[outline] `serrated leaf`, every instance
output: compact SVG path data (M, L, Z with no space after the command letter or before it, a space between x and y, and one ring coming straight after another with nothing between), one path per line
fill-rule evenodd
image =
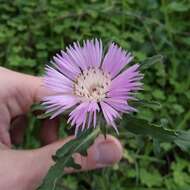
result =
M149 122L143 119L136 118L134 117L128 116L122 121L121 125L125 126L128 131L138 135L142 135L151 136L151 137L163 142L172 142L176 144L178 146L184 151L190 152L190 131L186 131L178 130L178 131L162 127Z
M98 128L94 130L90 128L85 131L77 138L71 140L65 144L58 150L53 158L56 162L54 166L51 167L47 175L44 180L42 185L37 189L40 190L55 190L56 186L56 185L61 178L64 174L64 168L69 167L75 168L76 169L80 169L80 165L76 164L72 156L75 153L79 153L84 156L88 155L87 154L87 150L92 143L93 143L95 138L98 134L99 132L99 128Z
M125 126L127 130L135 134L140 135L148 135L159 140L163 141L172 142L176 139L177 133L175 130L171 130L166 128L161 127L158 125L153 124L149 122L146 120L133 117L129 116L128 116L123 120L122 125L124 125Z

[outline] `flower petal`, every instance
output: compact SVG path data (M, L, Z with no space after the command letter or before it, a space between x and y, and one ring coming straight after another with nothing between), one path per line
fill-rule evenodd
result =
M74 65L72 60L70 59L68 54L63 51L61 51L61 55L57 54L53 58L54 61L53 64L61 73L69 78L71 78L73 80L75 79L77 75L81 72L79 68Z
M127 65L133 58L130 53L128 53L123 50L116 45L117 44L112 43L109 47L107 52L103 61L102 68L107 72L111 74L112 78L116 76L126 64Z
M71 93L72 92L72 88L73 82L62 74L53 68L49 66L46 66L45 71L46 69L46 74L44 78L44 82L45 86L54 91L57 92L67 93Z
M43 101L42 105L44 105L47 109L46 113L54 112L53 113L53 114L50 119L51 119L62 113L66 110L72 107L78 103L78 99L76 97L67 95L55 95L53 96L48 96L43 98L44 103Z
M128 105L127 101L125 100L120 99L116 97L117 98L107 98L103 101L110 105L116 110L119 112L127 113L137 111L136 109Z
M109 105L108 104L104 102L100 102L101 107L103 112L104 117L105 117L107 123L110 125L113 123L116 118L120 118L120 116L118 112Z
M100 66L102 58L102 52L103 52L102 48L102 44L101 40L94 39L96 40L90 40L90 41L88 40L83 42L83 53L86 63L87 66L89 67L93 67L98 68Z
M87 119L88 121L87 128L89 128L92 121L92 117L93 113L95 115L93 119L95 119L96 119L96 111L99 111L99 107L97 103L92 101L92 102L89 101L81 103L79 106L78 106L69 114L69 118L68 122L71 122L72 127L73 125L78 126L79 129L81 125L82 126L82 130L84 130L86 123ZM95 123L97 122L94 120L94 124ZM77 128L76 130L78 130Z
M138 70L139 66L140 65L136 64L130 67L125 71L117 76L116 78L112 80L111 85L111 86L108 93L107 94L108 97L122 97L126 98L126 101L128 98L130 93L135 91L143 89L142 88L142 83L139 82L143 77L139 72Z

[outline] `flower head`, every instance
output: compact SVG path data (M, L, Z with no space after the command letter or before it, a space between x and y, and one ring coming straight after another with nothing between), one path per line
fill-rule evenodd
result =
M115 123L116 118L120 118L120 114L135 111L135 108L131 107L128 103L129 100L134 99L133 94L136 91L141 89L142 85L140 82L142 75L139 71L139 65L135 64L131 66L127 66L133 58L130 53L123 50L115 44L111 43L105 55L103 55L103 49L101 40L94 39L96 40L88 40L84 41L82 46L77 42L65 49L67 51L61 51L61 53L54 56L52 61L53 67L46 66L46 73L44 79L44 83L46 87L55 92L55 95L45 97L43 103L47 109L46 113L52 113L51 119L55 117L67 110L72 110L69 115L68 123L69 121L73 127L75 125L75 134L79 129L83 130L92 126L96 127L97 119L97 112L103 115L107 124L113 127L117 132L117 127Z

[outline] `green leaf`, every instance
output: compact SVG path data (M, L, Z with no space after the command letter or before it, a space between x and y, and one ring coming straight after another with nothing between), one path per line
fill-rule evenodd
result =
M190 152L190 130L188 131L178 131L178 134L176 140L175 138L175 143L183 150L189 152Z
M160 144L159 140L155 139L153 139L153 149L155 156L159 156L160 152Z
M142 71L147 69L157 63L163 63L163 58L165 58L161 55L157 55L153 56L144 60L140 63L140 67Z
M42 185L37 189L42 190L55 190L56 186L56 185L64 174L64 168L69 167L76 168L74 169L78 169L82 168L76 163L75 162L72 156L75 153L79 153L84 156L88 155L87 154L87 150L92 143L93 143L95 138L98 134L100 129L97 127L93 132L91 128L82 133L81 134L79 137L69 141L60 148L53 157L53 160L56 162L54 166L51 167L47 175L44 180Z
M45 107L41 104L35 103L37 104L33 104L31 107L31 111L33 112L34 111L41 111L39 110L44 111L45 109Z
M152 101L142 100L137 100L139 101L132 102L132 104L134 107L139 106L141 106L153 109L161 109L162 107L161 103L156 101Z
M44 119L49 118L53 115L52 114L51 112L47 113L46 112L39 115L37 115L38 120L39 119Z
M157 139L161 141L173 142L176 138L177 136L177 132L174 130L167 129L159 126L160 125L153 124L143 119L136 118L131 116L128 116L124 118L121 124L125 126L127 130L135 134L140 135L147 135Z
M53 114L55 112L46 112L47 110L44 105L36 103L37 104L33 104L31 107L31 111L33 112L37 112L38 113L37 118L39 119L43 119L50 118ZM68 115L70 112L69 108L67 111L66 109L66 111L61 114L63 115Z
M47 113L46 111L45 113L46 109L42 104L35 103L37 104L33 104L31 107L31 111L33 112L37 112L38 113L37 116L38 119L43 119L50 118L51 117L53 113L51 112Z
M166 98L163 91L157 89L153 91L152 94L154 98L162 100L165 100Z
M136 118L131 116L128 116L124 118L121 124L121 125L125 126L128 131L138 135L146 135L151 136L151 137L163 142L172 142L176 144L178 146L184 151L190 152L190 129L189 131L185 131L179 130L178 131L166 128L149 122L143 119Z
M151 172L147 171L147 169L142 168L140 171L140 179L142 183L149 187L157 186L158 187L162 185L163 181L163 180L160 174L157 170L152 170Z
M168 6L169 11L183 12L188 11L190 7L188 7L190 6L185 3L179 2L171 2Z

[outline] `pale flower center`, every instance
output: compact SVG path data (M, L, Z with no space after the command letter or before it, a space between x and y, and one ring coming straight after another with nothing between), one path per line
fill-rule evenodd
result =
M109 74L105 73L105 72L98 68L92 68L85 71L77 77L75 82L74 85L74 93L79 96L82 97L92 100L100 101L104 98L106 97L106 93L108 92L111 82L111 78Z

